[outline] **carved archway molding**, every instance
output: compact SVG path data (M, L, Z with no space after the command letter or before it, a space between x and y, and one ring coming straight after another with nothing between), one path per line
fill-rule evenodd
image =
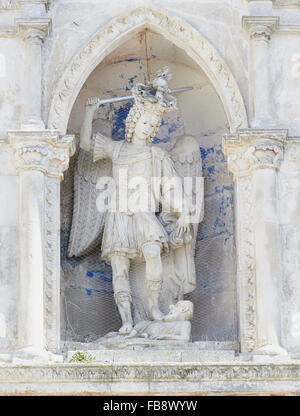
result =
M66 133L69 117L74 103L84 83L90 74L105 57L134 34L144 28L151 28L182 49L202 68L214 86L222 101L232 133L238 129L248 127L247 116L242 96L238 86L231 72L214 47L196 30L179 19L148 7L142 7L132 11L127 15L114 19L108 26L99 30L73 58L66 69L54 93L50 108L48 120L48 129L58 129L62 135Z
M248 124L246 112L242 97L237 84L229 69L213 46L194 29L177 18L168 16L161 12L144 7L137 9L122 17L115 19L107 26L98 31L90 40L73 58L67 67L54 93L50 109L47 126L49 130L55 130L57 134L64 135L67 129L70 114L75 101L85 81L92 72L106 56L132 36L145 28L152 29L188 53L207 75L214 86L223 103L224 107L232 133L236 133L236 129L247 128ZM47 348L52 351L59 351L60 345L60 321L58 308L59 302L59 236L55 231L59 230L59 183L53 179L47 179L45 193L45 209L47 233L45 239L46 252L45 263L45 274L47 293L45 293L47 301L44 311L45 340ZM54 237L50 242L49 229Z

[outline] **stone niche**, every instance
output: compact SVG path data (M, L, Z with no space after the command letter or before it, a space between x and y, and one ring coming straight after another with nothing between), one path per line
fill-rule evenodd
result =
M192 323L192 341L237 341L236 304L236 289L235 278L236 274L234 224L234 191L232 175L228 171L225 157L222 151L222 136L229 132L228 121L221 101L215 89L199 65L181 49L159 34L151 30L144 29L113 51L95 68L84 84L74 104L68 124L68 133L79 135L84 113L85 102L89 97L96 96L103 98L128 95L134 84L154 77L156 70L168 65L174 78L169 82L170 88L192 86L194 89L177 95L179 109L164 116L162 124L154 143L168 150L174 146L177 138L185 134L191 134L197 139L201 151L205 186L205 209L204 220L199 227L196 250L197 289L186 297L194 303L194 317ZM109 332L118 330L121 324L113 297L111 268L100 258L100 248L95 248L92 255L69 259L66 255L72 217L73 201L73 178L78 156L78 149L61 184L61 342L92 342ZM112 121L114 140L123 140L125 131L124 122L132 103L126 102L102 106L96 114L94 123L99 118L104 118Z

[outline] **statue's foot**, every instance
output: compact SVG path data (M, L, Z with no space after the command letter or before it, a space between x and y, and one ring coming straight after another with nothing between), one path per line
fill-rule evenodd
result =
M153 320L156 321L162 321L162 320L164 316L164 314L157 308L152 308L151 311L151 315Z
M127 322L122 325L122 326L119 330L119 334L124 335L126 335L130 334L133 329L133 327L131 323L129 322Z
M133 338L137 336L137 331L134 329L132 329L130 333L128 333L130 334L126 336L125 339L129 339Z

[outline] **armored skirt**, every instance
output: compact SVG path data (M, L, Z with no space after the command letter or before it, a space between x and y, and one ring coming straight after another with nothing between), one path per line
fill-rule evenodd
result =
M150 243L159 244L163 250L168 250L168 237L161 223L153 212L140 212L129 215L122 212L108 212L105 225L102 243L102 258L109 262L112 255L123 255L131 259L142 255L142 251L144 246Z

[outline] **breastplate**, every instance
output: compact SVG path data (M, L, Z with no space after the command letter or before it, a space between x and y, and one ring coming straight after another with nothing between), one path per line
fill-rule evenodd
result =
M113 159L113 176L116 182L116 189L120 200L118 206L120 206L120 201L123 208L126 201L127 207L125 210L130 216L134 209L135 200L137 206L139 201L152 198L151 184L152 172L152 155L151 148L144 148L140 149L132 148L131 150L130 145L123 148L115 159ZM139 211L149 211L150 209L148 205L144 203Z
M143 148L139 152L136 148L132 149L128 146L127 148L121 150L119 154L113 161L113 177L117 180L127 174L128 181L136 177L142 177L150 183L152 174L152 155L151 148Z

